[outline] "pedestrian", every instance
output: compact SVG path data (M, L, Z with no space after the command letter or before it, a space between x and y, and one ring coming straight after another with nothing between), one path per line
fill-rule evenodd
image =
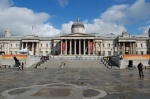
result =
M141 77L145 76L143 74L143 64L140 62L137 67L138 67L139 73L140 78Z
M21 68L22 72L24 68L24 63L22 61Z
M66 62L65 60L63 63L64 67L66 63Z

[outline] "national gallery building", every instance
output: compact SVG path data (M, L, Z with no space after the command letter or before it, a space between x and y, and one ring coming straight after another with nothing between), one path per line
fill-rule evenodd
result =
M99 56L103 55L112 56L110 55L129 54L150 54L150 29L149 31L149 35L145 36L146 35L139 35L133 36L125 32L120 33L120 35L116 35L112 33L105 35L101 35L99 36L93 33L85 33L85 28L83 24L83 22L82 24L78 18L72 25L70 34L65 34L60 36L50 37L41 37L33 35L28 35L20 37L11 36L11 34L9 30L5 30L5 37L0 37L0 51L6 52L4 53L7 54L19 54L18 51L23 49L27 49L30 51L31 55L41 56L43 55L44 56L49 54L54 55L71 55L99 55Z

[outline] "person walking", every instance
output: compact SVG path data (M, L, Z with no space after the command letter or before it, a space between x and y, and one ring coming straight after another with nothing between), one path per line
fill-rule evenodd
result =
M145 76L143 74L143 64L140 62L137 67L138 67L139 73L140 78L141 77Z
M66 62L65 60L63 63L64 67L66 63Z
M21 68L22 72L24 68L24 63L22 61Z

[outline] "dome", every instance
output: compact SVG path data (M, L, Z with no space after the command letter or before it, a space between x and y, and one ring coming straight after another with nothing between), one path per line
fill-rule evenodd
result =
M72 24L72 28L77 28L81 27L84 28L83 22L82 24L79 20L79 18Z

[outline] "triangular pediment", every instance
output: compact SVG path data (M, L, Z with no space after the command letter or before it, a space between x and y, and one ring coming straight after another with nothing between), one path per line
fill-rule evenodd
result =
M60 36L63 37L94 37L95 35L88 34L84 33L70 33L72 34L67 34Z

